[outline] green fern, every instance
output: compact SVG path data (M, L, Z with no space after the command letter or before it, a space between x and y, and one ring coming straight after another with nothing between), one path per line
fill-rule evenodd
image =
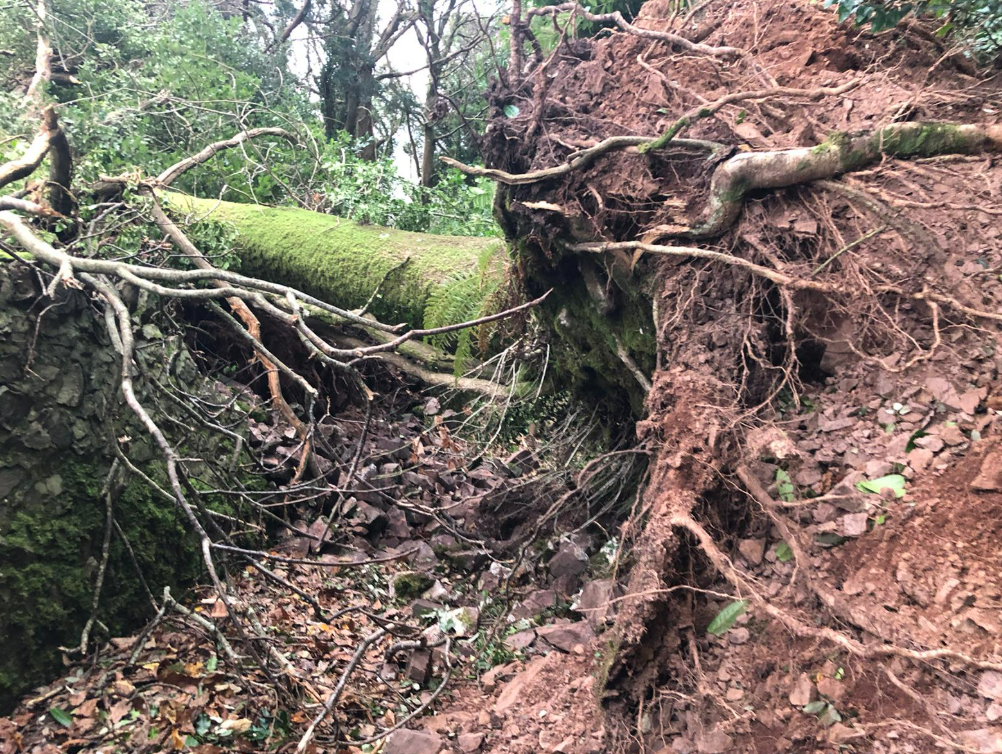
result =
M472 320L489 314L499 283L495 276L484 274L496 260L496 251L488 249L479 256L476 272L457 273L447 282L435 289L430 296L425 309L424 322L425 328L437 328ZM473 328L428 337L429 343L455 354L454 372L458 376L465 370L465 366L472 357L474 345Z

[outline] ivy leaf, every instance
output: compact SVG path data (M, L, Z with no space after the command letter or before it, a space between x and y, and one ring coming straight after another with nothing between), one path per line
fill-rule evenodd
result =
M71 715L62 709L57 707L51 707L48 712L49 716L57 723L65 727L71 727L73 723Z
M518 116L520 112L519 108L513 104L504 105L503 112L506 118L514 118Z
M794 556L793 552L789 545L784 541L779 543L775 550L776 558L781 562L787 562L792 559Z
M775 477L777 485L777 491L781 500L785 502L793 502L795 499L795 488L789 473L782 469L777 469Z
M734 624L739 617L746 612L747 606L746 601L732 601L720 611L711 622L706 629L707 633L716 636L724 635Z
M890 474L874 480L862 480L856 484L856 488L861 491L879 495L883 489L891 489L896 499L905 496L905 478L899 474Z
M843 544L846 540L846 538L833 532L824 532L816 535L816 540L819 545L830 547L834 547Z

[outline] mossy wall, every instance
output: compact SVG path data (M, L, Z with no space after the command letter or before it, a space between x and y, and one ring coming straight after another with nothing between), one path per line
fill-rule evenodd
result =
M239 261L238 269L241 273L292 286L345 309L362 307L384 279L406 259L410 261L387 278L371 308L372 315L387 323L407 322L416 327L423 326L429 297L436 288L455 285L477 275L494 277L483 286L485 293L495 290L506 275L508 267L504 243L500 239L434 235L360 224L333 216L290 207L272 207L193 198L174 192L162 195L175 219L191 222L206 219L229 223L236 229Z
M108 418L120 410L116 395L119 363L88 297L79 292L63 290L54 300L40 298L33 272L0 262L0 648L0 715L10 708L20 694L49 679L62 665L58 645L76 645L89 613L105 529L105 503L99 494L111 464ZM115 502L116 518L129 539L150 586L155 591L164 584L189 584L199 573L196 547L171 505L153 497L143 484L131 481ZM151 612L122 543L115 537L101 601L101 617L116 635L126 634Z

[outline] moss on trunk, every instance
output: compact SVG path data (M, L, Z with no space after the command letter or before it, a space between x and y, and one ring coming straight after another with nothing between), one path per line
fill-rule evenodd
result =
M504 280L508 269L505 245L500 239L433 235L403 231L377 226L365 226L333 216L295 208L276 208L203 199L172 193L165 195L172 214L187 217L190 221L211 220L228 223L236 230L240 272L291 286L350 310L363 306L382 281L381 293L370 309L378 319L390 323L407 322L414 326L442 324L434 308L448 309L451 291L457 297L477 299L455 308L464 312L479 311ZM474 277L478 285L468 285Z

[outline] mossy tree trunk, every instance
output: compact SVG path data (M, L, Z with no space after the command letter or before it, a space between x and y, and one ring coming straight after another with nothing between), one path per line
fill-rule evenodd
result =
M379 293L369 310L374 317L388 324L407 323L415 327L440 326L448 316L450 297L469 298L455 309L457 313L477 315L492 294L506 281L508 267L504 241L494 238L442 236L364 225L333 216L295 208L275 208L203 199L172 193L166 195L171 214L192 223L212 221L228 224L236 234L237 265L241 273L288 285L347 309L361 308L378 289Z

